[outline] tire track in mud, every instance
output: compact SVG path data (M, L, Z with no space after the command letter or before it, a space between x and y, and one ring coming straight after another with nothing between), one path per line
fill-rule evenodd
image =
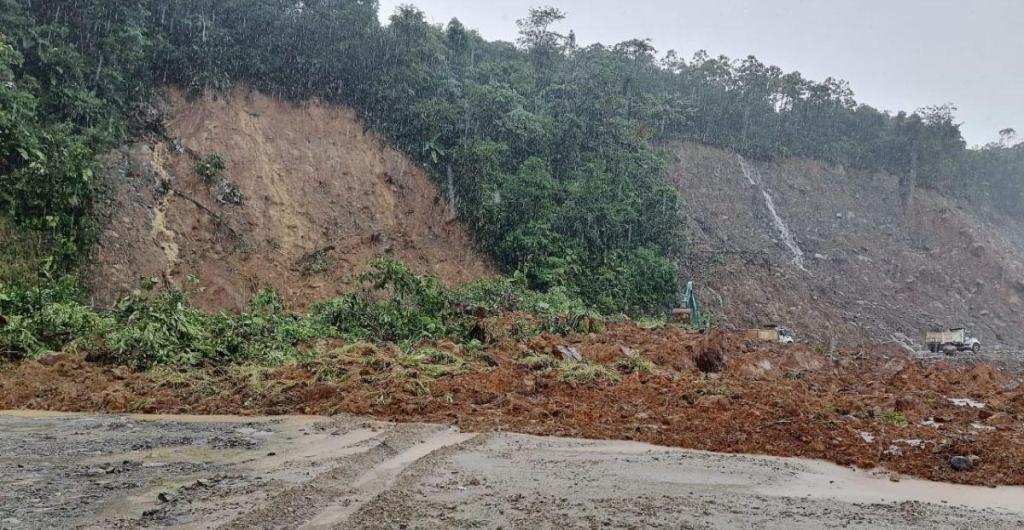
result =
M355 512L382 493L386 492L406 468L441 449L462 443L473 438L475 434L466 434L447 428L422 425L398 425L382 435L377 443L362 451L334 461L331 469L311 479L277 493L256 508L238 517L221 528L232 529L268 528L329 528L341 525Z
M352 485L352 494L334 502L301 528L305 530L318 530L338 527L347 521L350 517L375 498L388 491L405 469L417 462L444 448L470 441L477 435L448 430L437 434L431 438L411 447L368 471Z

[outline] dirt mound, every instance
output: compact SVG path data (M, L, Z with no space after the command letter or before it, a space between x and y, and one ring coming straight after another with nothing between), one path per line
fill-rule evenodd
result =
M166 122L168 141L150 141L128 146L110 156L111 180L115 194L107 212L108 222L97 251L91 281L96 301L107 305L138 286L141 278L155 278L163 284L181 286L193 275L205 290L195 298L200 307L211 310L239 307L264 285L276 288L294 309L352 290L354 276L374 257L389 256L401 259L418 273L429 273L452 285L490 274L491 266L474 250L463 228L456 222L436 186L418 165L384 144L365 129L351 110L310 102L296 106L240 87L227 95L211 95L189 102L177 90L168 90ZM206 180L195 173L196 161L217 154L227 162L222 174Z
M513 431L535 434L646 441L657 444L729 452L815 457L866 468L882 467L890 471L946 481L980 484L1024 484L1024 387L1012 374L983 365L960 367L927 363L894 349L854 350L826 356L798 345L781 348L733 333L694 334L667 327L650 330L629 324L612 324L606 332L572 337L545 335L517 340L508 336L477 352L450 343L422 344L415 355L384 346L335 344L330 352L313 361L272 368L238 366L180 371L160 369L145 373L91 363L75 354L48 361L46 365L31 361L0 369L0 408L150 413L251 414L368 414L392 420L444 422L475 431ZM693 360L709 348L722 354L723 364L717 373L703 374ZM948 463L951 456L978 456L974 470L954 471ZM560 363L557 354L571 349L583 355L583 363Z
M684 279L696 279L700 297L726 326L741 328L775 323L791 326L804 338L831 347L871 341L922 341L926 329L966 326L977 332L987 350L1001 344L1019 350L1024 344L1024 246L1015 243L1024 236L1024 227L1002 218L997 224L983 219L983 213L967 212L934 192L919 189L910 214L901 209L896 178L886 175L862 173L803 159L764 163L742 160L734 154L706 146L688 144L674 147L675 160L669 175L687 201L691 238L691 256L681 265Z

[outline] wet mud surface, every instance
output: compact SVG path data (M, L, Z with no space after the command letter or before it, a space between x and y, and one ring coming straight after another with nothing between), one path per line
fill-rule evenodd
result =
M723 452L816 458L862 469L878 469L900 476L976 485L1024 485L1024 391L1020 373L982 363L924 359L884 346L827 354L798 345L786 347L751 342L730 333L690 334L671 328L648 330L629 324L615 324L602 334L566 337L544 335L517 341L499 341L484 351L470 352L450 343L434 345L465 361L465 365L436 380L401 365L396 351L369 346L346 347L312 361L273 368L223 368L137 372L68 355L46 365L32 361L0 369L0 408L89 412L272 415L365 415L388 421L439 423L474 432L504 432L612 440L633 440L667 446ZM601 371L602 377L590 381L560 365L537 367L536 359L553 359L562 348L575 348L585 360L580 370ZM713 355L722 362L718 372L702 373L696 361ZM642 358L650 369L633 372L621 368ZM970 466L952 466L953 459L970 459Z
M11 412L0 413L0 470L5 479L5 495L0 496L0 528L660 528L932 528L939 527L1014 528L1024 524L1023 489L963 486L906 479L894 483L888 476L849 469L819 461L711 453L653 446L641 443L538 437L506 433L470 434L442 425L389 423L351 416L258 418L234 417L115 416Z

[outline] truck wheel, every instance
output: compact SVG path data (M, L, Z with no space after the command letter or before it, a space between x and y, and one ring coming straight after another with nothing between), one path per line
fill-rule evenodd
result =
M938 349L938 346L935 344L929 344L929 351L932 353L937 353Z
M976 354L979 353L981 348L979 343L974 343L971 349L972 353Z
M942 347L943 354L944 353L948 356L954 356L957 350L957 347L953 345L946 345Z

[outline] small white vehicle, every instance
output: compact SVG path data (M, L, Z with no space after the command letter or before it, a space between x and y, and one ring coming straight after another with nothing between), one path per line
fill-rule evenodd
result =
M777 328L778 334L778 342L784 344L793 344L796 340L794 333L790 329L782 327Z
M934 353L941 352L951 355L959 351L970 351L977 354L981 349L980 341L975 337L971 335L963 328L953 328L948 331L933 331L927 332L925 341L929 350Z

